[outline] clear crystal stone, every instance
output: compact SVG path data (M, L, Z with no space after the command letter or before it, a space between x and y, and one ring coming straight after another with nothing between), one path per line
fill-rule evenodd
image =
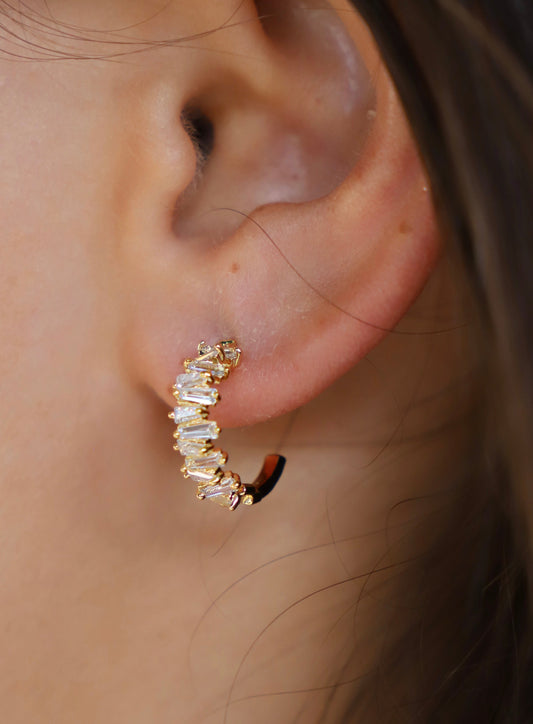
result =
M217 470L189 470L187 467L187 476L193 481L199 484L204 485L213 485L217 483L220 477L220 472L217 472Z
M241 354L241 350L237 347L236 343L232 341L227 341L229 342L222 343L222 349L225 359L234 364L238 362Z
M205 450L207 445L203 442L195 442L178 440L176 444L179 450L180 454L186 457L191 456L200 456Z
M201 408L195 406L185 405L174 407L174 421L178 423L194 419L201 416L202 412Z
M238 499L238 495L231 487L229 483L233 482L231 478L229 479L225 478L220 483L213 485L203 485L198 488L198 496L204 499L208 499L213 501L224 507L230 508L235 505L235 504Z
M220 431L215 421L207 421L202 423L183 425L179 427L179 441L198 440L204 440L217 439Z
M185 388L194 387L194 386L206 384L207 381L205 377L205 373L195 372L190 373L186 373L178 375L176 379L176 388L180 390Z
M201 372L207 372L217 379L223 379L227 374L225 366L217 360L205 359L199 359L197 360L192 360L187 363L187 368L194 371Z
M198 387L185 387L180 389L179 396L181 400L207 406L216 404L219 398L218 392L215 388L205 387L202 388Z
M202 341L198 347L198 353L203 357L208 356L211 358L218 357L219 355L217 348Z
M207 454L197 458L191 458L186 461L186 465L189 470L215 469L224 465L227 460L227 455L220 450L214 450L207 453Z

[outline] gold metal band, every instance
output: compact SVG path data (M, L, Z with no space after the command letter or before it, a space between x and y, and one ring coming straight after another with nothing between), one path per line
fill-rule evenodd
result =
M253 484L243 484L238 474L223 469L228 459L227 453L214 447L213 442L220 435L220 429L216 422L208 419L209 408L215 406L221 398L216 386L239 364L242 353L235 341L226 339L212 346L202 342L198 345L198 357L184 360L184 373L177 376L172 392L176 400L176 406L169 416L176 424L174 449L185 457L185 462L181 470L185 477L197 483L197 497L201 500L211 500L233 511L240 503L250 506L262 499L272 490L282 472L285 461L280 455L268 455L260 473Z

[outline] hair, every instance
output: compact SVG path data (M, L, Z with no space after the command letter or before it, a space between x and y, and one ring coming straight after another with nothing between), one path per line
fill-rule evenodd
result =
M458 251L477 310L471 332L478 349L483 381L479 411L479 436L452 529L426 559L424 580L417 580L425 611L401 638L383 664L391 675L406 663L425 672L419 676L417 699L396 708L406 721L450 722L533 722L532 598L533 458L531 452L533 425L533 135L533 4L525 0L351 0L372 31L402 101L430 179L438 219L445 241ZM359 694L346 711L345 721L352 721L362 705ZM421 632L427 618L435 634L422 639Z

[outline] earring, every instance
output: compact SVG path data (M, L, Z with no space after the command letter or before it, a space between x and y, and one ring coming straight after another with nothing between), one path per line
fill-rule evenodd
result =
M213 443L219 436L220 429L216 422L208 419L209 408L216 406L221 397L215 386L228 377L229 373L238 366L242 353L235 341L227 340L211 346L202 341L198 346L198 357L184 360L184 373L178 375L172 389L177 405L168 415L176 424L174 449L185 457L185 462L181 470L185 477L197 483L197 497L201 500L211 500L233 511L240 503L249 506L258 502L271 492L282 474L285 462L282 456L274 454L266 457L263 467L255 481L250 484L243 484L238 474L224 470L228 455L221 450L214 448Z

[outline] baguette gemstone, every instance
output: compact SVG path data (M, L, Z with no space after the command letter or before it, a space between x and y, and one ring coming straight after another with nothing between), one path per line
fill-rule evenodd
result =
M195 482L201 485L213 485L219 482L221 476L221 472L216 470L200 470L192 471L187 468L187 477L188 477Z
M201 441L205 441L218 438L220 430L215 421L207 421L202 423L182 425L179 428L179 441L185 441L194 440Z
M215 405L219 399L218 391L214 388L206 387L182 387L179 392L179 396L181 400L205 406Z
M215 378L220 380L227 376L227 368L217 360L205 359L194 360L188 361L187 365L187 369L199 372L207 372Z
M187 458L185 464L189 471L197 470L210 469L221 467L227 462L227 454L219 450L213 450L206 454L197 458Z
M177 449L179 450L180 454L186 457L189 456L201 456L209 447L209 443L178 440L176 444Z
M223 507L230 508L234 505L236 500L238 500L238 494L232 486L235 481L231 478L223 478L219 483L212 485L204 485L199 487L198 492L198 497L210 500L217 503Z
M227 345L223 345L222 347L225 358L233 364L239 363L238 362L241 354L241 350L234 346Z
M189 405L181 405L174 408L174 422L179 423L192 420L201 417L204 413L200 407Z
M199 355L203 358L215 359L216 358L221 358L221 352L215 346L209 345L205 343L201 343L198 348Z
M205 375L205 373L195 372L190 373L186 373L178 375L176 379L176 387L181 390L182 388L192 387L205 384L210 381Z

